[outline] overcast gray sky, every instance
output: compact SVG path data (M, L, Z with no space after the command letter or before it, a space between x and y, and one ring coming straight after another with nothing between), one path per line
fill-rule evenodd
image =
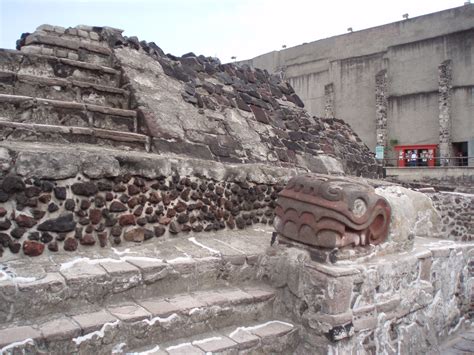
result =
M38 25L46 23L68 27L83 24L101 26L105 25L124 29L127 36L137 35L140 40L153 41L168 53L179 55L189 52L219 57L223 62L228 62L233 55L239 60L246 59L274 50L281 49L283 45L292 46L344 33L351 27L354 31L401 20L403 14L408 13L412 17L463 5L464 0L360 0L356 1L340 0L319 1L315 0L0 0L0 48L14 48L16 39L24 32L33 32Z

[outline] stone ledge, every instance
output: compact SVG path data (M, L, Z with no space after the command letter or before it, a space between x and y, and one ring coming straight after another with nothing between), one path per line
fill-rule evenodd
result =
M40 98L34 98L36 97L18 95L0 94L0 102L11 103L19 103L26 102L30 101L30 104L41 103L50 105L55 107L82 110L87 110L93 112L97 112L105 114L120 116L124 117L137 118L137 113L133 110L129 110L114 108L106 106L102 106L98 105L75 102L56 100Z
M16 162L16 170L20 175L35 176L55 180L64 178L63 174L54 169L40 169L44 172L32 170L31 164L27 164L29 159L42 161L41 165L45 165L48 160L48 155L61 154L61 159L69 165L78 159L78 154L89 155L100 155L111 159L108 164L113 163L114 167L118 162L120 169L115 174L95 176L94 178L98 178L110 176L117 176L121 173L142 176L146 178L153 179L163 176L171 176L175 173L185 176L195 176L207 178L218 181L243 182L248 181L266 184L274 184L280 181L285 181L299 172L305 171L294 168L282 168L274 169L271 165L259 164L224 164L219 162L208 160L190 159L182 157L120 150L111 148L77 144L73 147L55 143L47 143L16 142L14 146L7 141L0 142L0 147L4 147L10 152L10 156L20 154L24 157L21 162ZM17 127L22 128L21 124L16 125L11 122L3 123L0 119L0 126L13 128ZM83 173L81 166L76 164L75 171L67 176L71 177L78 173ZM37 125L39 129L44 128L46 132L54 129L47 126ZM60 127L64 133L69 133L69 129L65 127ZM36 129L35 125L30 128L27 124L26 129Z
M148 142L148 137L144 135L134 133L106 130L102 129L79 127L68 127L51 125L31 124L22 123L7 121L2 121L0 117L0 127L31 130L39 132L80 135L84 135L113 140L121 142L137 142L147 144Z
M21 82L34 83L50 86L59 86L63 87L74 86L81 88L93 88L94 90L103 92L123 95L125 98L129 93L125 90L119 88L97 84L75 80L56 78L50 78L31 75L23 74L18 74L12 73L16 76L17 80ZM5 73L9 73L11 72L5 71L1 71L0 74Z
M40 331L30 326L19 326L0 330L0 351L5 349L9 345L13 343L20 342L30 339L34 341L40 339L42 335Z
M109 48L97 45L90 43L86 43L69 39L64 39L59 37L46 35L41 35L33 33L26 38L25 43L26 45L33 44L43 44L61 47L74 50L83 49L105 55L111 55L111 51Z
M122 74L118 70L105 66L92 63L64 58L59 58L55 56L48 55L36 54L10 49L0 49L0 55L7 54L22 57L28 57L34 59L34 60L43 58L50 61L61 63L71 66L80 68L92 71L97 71L119 76Z

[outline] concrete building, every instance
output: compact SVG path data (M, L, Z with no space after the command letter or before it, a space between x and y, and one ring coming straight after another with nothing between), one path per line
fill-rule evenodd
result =
M474 156L474 4L467 4L460 7L363 30L328 38L278 51L274 51L243 62L273 72L281 72L302 99L310 113L317 116L333 116L341 118L351 125L374 153L377 147L384 147L385 157L399 157L395 152L395 147L401 152L408 153L404 147L417 150L418 156L428 153L429 145L435 145L435 150L430 149L432 154L444 158L451 156ZM447 163L446 159L435 160L443 165Z

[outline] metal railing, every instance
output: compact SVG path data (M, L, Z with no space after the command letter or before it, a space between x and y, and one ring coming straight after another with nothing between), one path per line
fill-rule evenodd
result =
M381 162L383 167L408 168L421 167L425 168L450 167L474 167L474 156L469 157L467 156L463 156L461 157L434 157L435 162L434 166L428 166L428 160L423 160L422 158L418 158L414 165L410 159L405 159L405 166L403 167L398 165L399 159L397 158L387 158L377 161Z

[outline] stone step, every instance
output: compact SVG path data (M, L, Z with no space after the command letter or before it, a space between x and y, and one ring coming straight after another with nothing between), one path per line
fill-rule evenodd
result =
M52 312L66 312L71 309L105 305L109 303L124 301L130 299L139 299L148 298L154 295L170 295L187 291L196 291L208 287L223 286L228 284L219 279L219 274L226 269L235 268L231 261L226 264L217 258L206 258L196 259L179 257L163 261L156 258L127 256L119 259L104 258L91 260L86 258L79 258L72 262L66 262L62 264L54 271L44 272L41 266L20 271L14 278L6 278L0 282L0 294L14 296L15 304L1 304L0 323L25 320L44 316ZM260 296L269 296L273 294L264 288L260 292ZM235 272L234 277L238 277L239 272ZM240 293L236 293L234 297L239 297ZM247 268L246 272L251 273ZM244 264L248 268L252 267Z
M22 74L17 74L10 71L0 71L0 86L3 94L31 96L32 97L78 102L107 106L114 108L129 109L129 92L119 88L90 83L76 80L57 78L50 78L38 76Z
M67 312L50 314L41 319L29 319L28 322L18 323L8 322L0 331L0 354L23 350L30 352L42 351L52 354L79 353L88 354L109 354L124 342L129 349L156 344L169 342L184 337L189 337L238 324L247 324L272 317L274 294L270 289L264 289L260 286L250 286L243 288L223 288L175 295L171 297L155 297L148 299L130 300L85 312L77 309L71 309ZM264 338L290 332L294 327L278 323L252 329L251 334ZM243 338L238 329L233 335L237 339Z
M35 124L42 124L64 126L89 127L128 132L137 132L137 115L136 111L111 108L106 106L37 98L26 96L0 94L0 117L8 118L8 121Z
M25 39L25 45L21 47L21 51L28 53L48 55L52 55L58 57L65 57L76 60L107 66L112 66L113 62L112 51L102 43L94 43L86 41L81 41L71 38L64 38L46 33L37 32L30 35Z
M207 333L201 334L188 338L179 339L171 342L163 343L149 347L141 347L137 349L130 349L127 343L123 343L115 344L116 354L152 354L156 355L201 354L243 354L241 353L268 354L278 353L281 354L289 354L293 352L297 345L298 341L298 330L293 324L277 320L270 320L272 321L254 323L236 327L230 327Z
M15 254L12 260L2 262L0 269L0 299L7 299L12 302L0 302L0 324L8 323L46 316L51 313L64 313L74 309L101 307L134 299L145 299L160 296L167 297L175 294L221 288L233 284L245 285L257 282L261 259L260 255L268 244L269 238L265 233L254 233L248 237L234 237L240 233L238 231L160 241L155 239L153 243L135 244L127 243L127 248L105 248L97 249L77 243L74 230L64 243L64 249L76 240L76 247L73 255L70 248L32 258L25 262L25 255ZM261 295L268 295L267 289L262 288Z
M21 74L54 78L64 78L115 87L119 87L121 75L120 71L104 66L66 58L60 58L49 55L31 54L19 51L6 49L0 49L0 70L13 72Z
M130 149L150 151L150 140L148 136L136 133L116 131L104 129L85 127L49 125L39 124L31 124L15 122L10 121L6 118L0 117L0 140L11 141L22 141L51 142L63 144L76 143L80 143L109 146L125 149Z

